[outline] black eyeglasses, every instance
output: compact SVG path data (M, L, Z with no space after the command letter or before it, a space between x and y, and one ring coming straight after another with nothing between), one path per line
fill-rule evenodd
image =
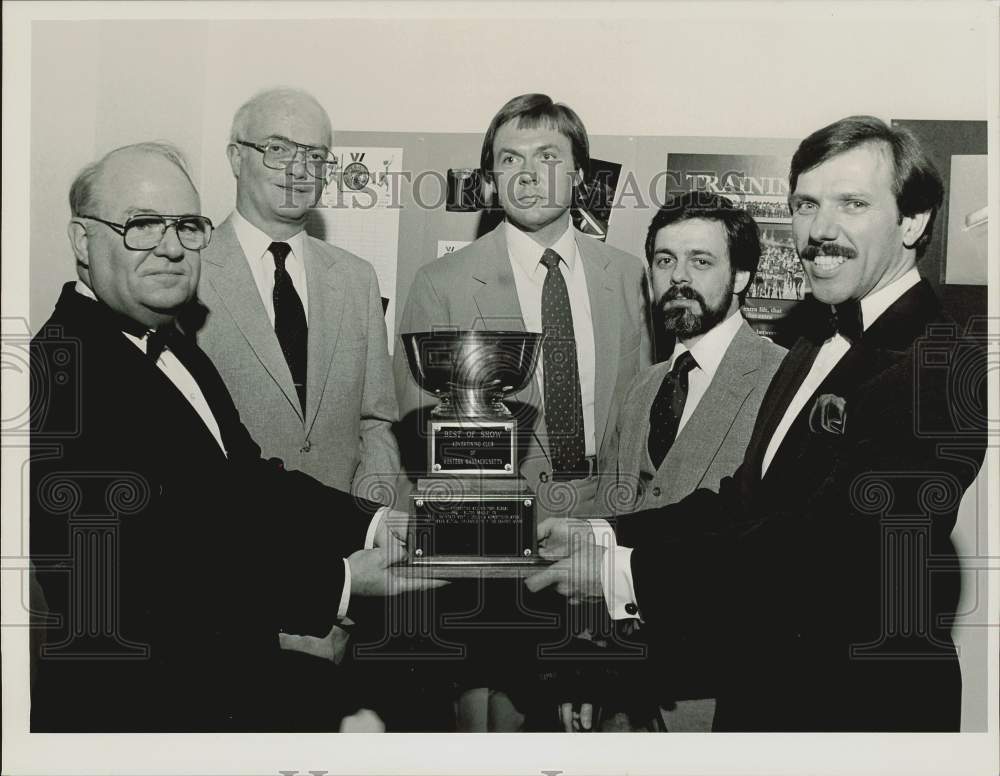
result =
M120 224L89 215L81 215L76 217L97 221L111 228L123 237L125 247L131 250L152 250L162 241L167 229L173 227L182 246L190 250L201 250L209 244L214 228L212 221L206 217L198 215L175 215L144 214L130 217L124 224Z
M337 159L326 147L304 145L282 137L268 137L260 144L237 139L237 144L262 152L264 165L271 169L285 169L295 162L301 150L303 154L305 168L312 177L328 181L336 167Z

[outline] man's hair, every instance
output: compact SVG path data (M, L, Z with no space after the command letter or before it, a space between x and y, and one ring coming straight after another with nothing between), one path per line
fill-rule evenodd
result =
M926 228L916 243L917 252L921 254L929 242L935 217L943 201L943 185L941 177L929 155L911 131L904 127L890 127L878 118L859 114L842 119L818 130L803 140L792 158L789 175L790 195L794 194L799 176L836 156L866 144L873 144L887 153L886 157L892 161L893 190L900 219L926 212L930 213Z
M589 167L589 142L586 130L579 116L569 107L560 103L554 103L548 95L533 93L515 97L506 103L493 118L485 134L481 154L480 170L484 180L491 181L494 162L494 152L493 147L496 134L500 127L516 119L518 128L531 129L540 126L550 127L567 137L570 141L575 167L586 177Z
M86 166L78 173L69 190L69 202L71 214L75 217L94 213L97 204L94 200L94 187L107 161L112 157L123 152L136 152L145 153L161 157L177 167L185 176L193 188L197 191L184 156L177 147L169 143L157 141L147 141L123 146L110 151L100 159Z
M667 226L688 220L698 219L716 222L722 225L726 236L732 275L739 271L749 272L749 281L739 297L741 303L752 283L757 270L761 252L759 232L756 222L745 210L738 208L728 198L706 191L691 191L678 195L671 195L655 214L648 229L645 245L647 261L652 264L656 237L659 231Z
M297 101L305 101L313 103L322 113L326 120L327 138L327 145L332 144L332 128L329 117L324 107L312 94L300 89L282 86L267 89L257 92L236 111L231 125L230 142L235 143L240 140L249 141L257 141L263 138L247 138L252 113L261 105L267 103L287 103Z

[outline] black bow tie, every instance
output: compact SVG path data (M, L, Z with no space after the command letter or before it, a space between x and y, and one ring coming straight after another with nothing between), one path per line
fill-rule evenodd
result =
M178 333L175 327L170 324L166 324L147 334L146 343L146 356L154 364L165 349L173 349Z
M849 300L836 305L831 305L825 335L825 339L831 338L834 334L839 333L853 343L860 341L863 335L864 328L860 303L856 300Z

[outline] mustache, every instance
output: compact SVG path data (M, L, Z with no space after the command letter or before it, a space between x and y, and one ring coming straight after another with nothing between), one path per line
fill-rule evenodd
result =
M670 302L682 299L697 301L704 307L705 301L702 295L689 286L672 286L661 298L661 305Z
M801 258L805 260L811 260L815 259L817 255L840 256L849 259L856 258L857 253L853 248L833 242L828 242L818 243L810 242L802 251Z

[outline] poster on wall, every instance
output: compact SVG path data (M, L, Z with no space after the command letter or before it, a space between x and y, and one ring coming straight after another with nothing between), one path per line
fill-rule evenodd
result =
M976 294L978 314L986 314L987 257L987 222L985 210L988 203L987 122L971 120L944 120L892 119L892 126L905 128L916 135L940 174L944 185L944 199L935 219L929 242L919 261L920 273L934 284L942 286L941 291L947 298L948 292L942 287L960 285L981 287Z
M394 332L396 285L398 258L400 208L399 193L403 161L403 149L386 147L339 147L331 149L338 162L334 180L327 187L313 214L321 220L322 232L325 240L366 260L373 265L379 282L388 333ZM389 351L393 350L394 338L389 336Z
M728 197L734 205L747 211L756 221L760 230L762 252L757 274L747 293L743 309L744 316L758 333L771 338L778 337L777 325L809 291L809 284L798 259L791 230L791 219L787 204L788 188L787 173L791 159L785 156L757 155L670 154L667 161L671 176L667 181L672 193L691 191L705 191Z
M576 189L571 214L574 226L580 231L602 241L606 240L622 166L620 163L591 158L588 175ZM484 194L481 172L477 169L465 167L447 169L447 190L446 211L451 212L479 212L489 206Z

